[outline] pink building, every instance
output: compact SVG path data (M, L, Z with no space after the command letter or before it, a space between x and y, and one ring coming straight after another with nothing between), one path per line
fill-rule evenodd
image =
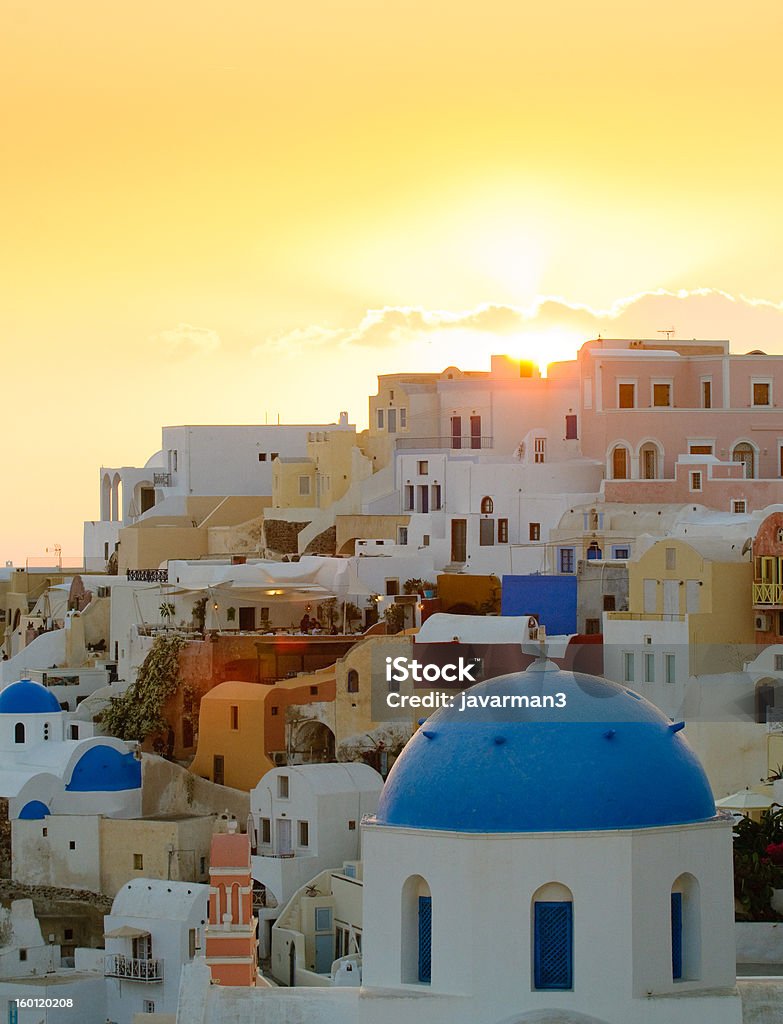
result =
M596 340L585 343L578 356L581 369L580 434L582 455L605 462L605 500L625 502L692 502L727 511L744 512L783 500L783 357L754 352L744 355L729 355L729 341Z
M232 831L226 834L213 835L210 858L209 920L206 930L206 960L211 969L213 981L222 985L237 986L254 986L257 981L257 919L254 915L252 900L252 884L249 836Z

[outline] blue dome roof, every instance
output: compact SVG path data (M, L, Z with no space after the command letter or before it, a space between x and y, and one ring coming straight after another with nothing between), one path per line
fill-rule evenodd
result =
M559 670L550 662L538 661L527 670L480 683L465 691L465 697L479 697L479 708L461 710L462 699L457 693L452 707L438 709L414 735L393 766L380 797L376 820L380 824L465 832L549 832L641 828L709 820L716 814L713 796L703 768L681 732L682 723L673 724L653 704L623 686L598 678ZM506 707L491 707L487 698L550 696L565 694L566 708Z
M0 714L45 714L60 713L62 709L52 692L39 683L28 680L21 680L11 684L0 691Z

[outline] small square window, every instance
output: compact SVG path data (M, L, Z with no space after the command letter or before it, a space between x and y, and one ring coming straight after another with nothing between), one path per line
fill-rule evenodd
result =
M72 941L73 939L74 933L72 928L64 928L64 941Z
M535 522L531 522L529 525L529 541L540 541L540 523Z
M279 712L279 707L277 706L272 706L271 709L271 716L278 716Z
M732 513L737 514L745 514L747 509L746 500L732 500Z
M385 580L385 592L386 596L399 596L399 578L391 578Z
M277 452L273 452L271 453L270 454L270 460L273 461L279 457L279 453Z
M635 383L620 383L618 386L618 408L635 408Z
M289 798L289 777L285 775L278 776L278 798L285 799Z
M143 854L139 853L133 853L133 869L137 871L143 870Z
M601 626L599 618L587 618L585 624L585 635L597 635L601 633Z
M418 475L428 475L428 460L418 460Z
M349 831L355 831L356 829L356 820L349 820L348 823L348 827Z
M261 462L266 462L267 460L267 454L265 453L260 452L259 454L258 452L258 461Z
M603 596L603 611L616 611L616 599L614 594L607 594Z
M653 383L653 407L669 407L672 405L671 396L672 385L668 383Z
M318 686L310 686L310 695L317 695L318 693Z
M767 406L771 405L770 394L771 387L769 382L762 382L754 381L752 386L753 406Z
M69 849L72 850L76 850L76 842L72 840L70 841L69 842Z

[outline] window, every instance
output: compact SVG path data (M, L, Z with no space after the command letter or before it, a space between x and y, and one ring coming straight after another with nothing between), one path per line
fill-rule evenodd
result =
M299 821L298 824L299 842L299 846L304 847L309 846L309 825L308 821Z
M315 696L318 695L318 686L310 686L309 688L309 692L311 696Z
M64 941L72 941L74 936L73 928L64 928Z
M531 522L529 525L529 541L539 541L541 532L540 523L535 522Z
M776 671L783 671L783 655L777 654L774 657L774 667Z
M495 524L493 519L482 519L479 523L479 542L480 546L492 546L495 542Z
M432 908L431 903L431 896L419 896L418 902L419 906L418 921L418 944L419 948L418 963L418 982L431 983Z
M644 679L645 683L653 683L655 680L655 655L649 652L644 652Z
M267 454L259 452L258 455L258 461L261 462L266 462L267 458Z
M627 560L630 556L630 550L628 546L612 546L612 558L620 560Z
M238 706L233 706L233 704L230 708L230 729L234 731L238 730L239 726L238 722L239 718L239 711Z
M731 505L731 509L732 513L737 514L745 514L747 509L746 500L732 500Z
M712 408L712 383L711 379L702 379L701 384L701 402L702 408L707 409Z
M470 419L471 439L471 449L481 449L482 445L481 415L471 415Z
M311 482L309 476L299 476L299 496L309 496L311 492Z
M377 428L381 430L384 428L384 411L381 407L377 411Z
M76 850L76 842L72 840L70 841L69 842L69 850Z
M70 724L70 739L79 739L79 732L78 725L74 724Z
M690 471L690 490L693 492L700 492L702 489L702 475L701 471Z
M665 568L668 570L676 570L676 548L670 547L665 548Z
M279 453L277 452L271 452L270 455L270 461L274 461L275 460L279 457Z
M397 534L397 543L401 546L407 546L408 542L408 527L398 527Z
M355 831L356 829L356 820L349 820L348 823L348 830L351 831Z
M562 902L536 901L534 905L534 988L538 990L560 990L572 988L573 968L572 962L573 926L572 902Z
M285 799L289 798L289 777L285 775L280 775L278 778L277 794L278 798Z
M155 1013L155 1002L152 1000L144 1000L143 1003L144 1008L143 1011L144 1013L151 1014Z
M578 439L577 426L577 415L565 415L565 439Z
M418 475L428 475L428 460L419 460L417 464L418 468Z
M25 728L24 724L20 722L15 724L14 735L14 742L17 744L25 744Z
M422 547L426 547L430 545L430 535L429 535L424 534L422 538Z
M674 654L664 654L664 660L665 680L667 684L674 684L676 680L676 663Z
M196 949L196 941L197 933L195 928L190 928L188 936L188 953L189 959L193 959L195 957Z
M672 383L657 382L652 384L652 403L653 407L672 407Z
M452 415L451 418L451 445L452 449L461 449L462 444L461 431L461 416Z
M27 959L27 950L23 948L19 948L19 960L22 961L26 961Z
M618 408L636 408L635 396L636 386L634 382L626 382L624 383L618 383Z
M203 877L206 873L206 858L202 856L199 860L199 874Z
M628 453L626 448L622 445L618 445L613 449L611 458L612 468L612 479L628 479Z
M544 463L546 455L546 437L536 437L534 440L534 463Z
M399 409L399 421L400 429L406 429L407 425L407 410L404 406Z
M689 454L694 455L713 455L713 443L691 443L689 446Z
M349 670L347 675L346 688L347 692L352 693L359 693L359 676L357 670Z
M585 624L585 635L596 635L601 633L601 629L600 620L597 618L587 618Z
M480 508L482 514L492 514L494 510L494 503L492 498L488 496L484 496L481 501Z
M501 544L508 543L508 519L504 518L498 520L498 543Z
M614 594L605 594L603 597L603 611L616 611L616 599Z
M43 837L47 837L48 835L48 828L44 827L42 830L42 835Z
M651 443L647 443L640 448L639 458L640 463L639 467L640 473L642 479L652 480L658 478L658 451L657 446Z
M682 980L682 894L678 892L671 892L671 920L672 942L672 972L673 980Z
M771 382L754 379L752 383L752 406L771 406Z
M575 548L558 548L558 555L559 572L563 574L573 574L575 570Z
M143 870L143 854L137 853L133 853L133 870L138 871Z
M279 707L277 706L272 706L271 709L271 716L278 716L279 712Z
M397 409L387 409L387 433L397 433Z
M732 461L741 463L745 466L744 473L744 477L751 480L755 475L755 451L752 445L747 442L741 442L734 447L732 454Z
M385 580L385 590L386 596L395 596L399 595L399 578L390 578Z
M442 507L442 496L441 485L436 483L437 484L432 485L431 492L432 496L431 503L432 510L440 510Z
M415 490L414 486L410 484L406 484L404 488L404 502L403 507L405 511L412 511L414 508L415 494Z
M261 840L262 844L271 844L271 818L261 817Z
M635 682L634 681L635 657L633 652L624 652L623 657L623 676L624 682L629 683Z

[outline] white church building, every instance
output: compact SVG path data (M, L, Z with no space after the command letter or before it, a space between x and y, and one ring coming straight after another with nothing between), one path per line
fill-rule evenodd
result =
M562 671L542 658L524 672L481 683L469 690L479 707L441 709L424 722L390 772L375 816L363 822L362 986L242 990L211 986L199 960L185 970L177 1020L194 1024L247 1020L395 1024L404 1018L424 1024L517 1024L527 1021L580 1024L741 1024L743 1011L736 987L731 837L731 821L717 814L707 778L677 724L623 685ZM562 704L566 707L510 707L512 703Z

